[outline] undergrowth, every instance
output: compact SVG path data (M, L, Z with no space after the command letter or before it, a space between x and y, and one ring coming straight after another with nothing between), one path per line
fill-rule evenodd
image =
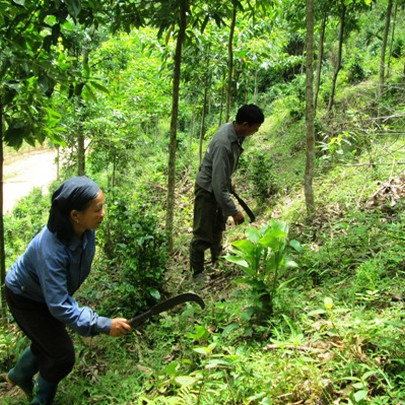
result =
M399 138L385 136L374 139L372 143L359 142L358 136L344 137L352 143L346 146L329 131L322 141L328 147L318 151L315 185L317 212L312 222L307 222L301 182L304 154L302 143L303 121L277 110L278 116L266 121L256 139L268 141L256 146L253 138L246 146L250 158L241 161L240 184L245 184L241 194L257 200L258 220L254 225L228 226L224 245L244 238L245 231L251 227L261 228L275 219L289 223L289 238L298 240L307 249L297 260L298 266L288 284L281 282L274 299L271 316L258 320L248 315L247 308L252 305L251 290L235 281L242 275L239 269L224 261L211 270L211 280L206 284L197 284L190 279L187 269L190 218L192 210L193 167L181 163L182 175L178 185L182 192L176 202L180 213L175 229L182 229L168 263L161 249L164 242L154 220L145 215L136 229L132 227L141 215L135 207L118 198L111 219L116 233L122 220L118 261L99 253L92 273L77 295L78 300L102 312L127 315L131 291L124 290L113 274L131 261L131 253L124 250L138 239L139 248L144 241L142 235L156 242L158 266L154 267L147 251L143 251L148 275L166 269L162 282L169 295L195 289L204 299L207 305L204 311L190 303L156 317L119 340L104 336L85 339L72 334L77 352L77 360L74 370L60 385L56 403L87 404L165 405L170 404L224 405L351 404L397 405L405 403L405 345L403 340L405 309L405 254L402 248L405 237L402 197L405 193L405 177L398 162L404 145ZM24 200L6 222L9 260L14 259L44 221L40 196L36 192L28 204ZM8 329L0 332L0 365L2 374L10 368L27 342L12 322ZM162 198L158 191L160 178L157 174L148 197L158 212ZM24 397L10 395L4 383L0 392L5 405L25 404ZM134 190L134 196L141 195L149 183L143 181L141 190ZM335 119L342 122L349 116L342 111ZM261 165L267 166L266 176L260 176ZM355 101L361 105L367 110L366 99ZM141 262L135 261L132 268L142 268Z

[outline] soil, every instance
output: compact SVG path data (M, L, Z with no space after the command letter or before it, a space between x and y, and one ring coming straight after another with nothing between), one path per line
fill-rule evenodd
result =
M31 192L33 188L41 188L44 194L46 193L51 182L55 180L57 176L57 167L55 163L56 154L56 150L42 149L20 154L10 157L5 157L4 163L3 204L3 208L4 212L10 212L19 199L27 195Z

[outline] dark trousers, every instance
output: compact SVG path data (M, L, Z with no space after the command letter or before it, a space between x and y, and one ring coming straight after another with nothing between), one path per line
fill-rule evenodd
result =
M214 194L196 185L195 188L194 214L193 221L193 236L190 248L190 265L191 271L195 274L201 273L204 269L204 254L205 250L210 249L212 262L215 262L222 250L222 234L225 229L226 219L223 214L221 209L217 203Z
M39 371L42 377L47 381L56 384L63 378L70 373L74 365L75 357L74 346L67 332L64 324L54 318L50 313L46 304L37 302L13 293L10 289L6 287L6 299L11 313L20 328L31 341L31 352L39 358Z

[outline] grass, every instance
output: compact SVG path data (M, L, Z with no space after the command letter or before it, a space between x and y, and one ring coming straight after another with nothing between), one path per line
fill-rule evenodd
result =
M268 118L259 133L246 144L246 155L253 158L259 151L267 153L273 161L279 187L276 195L270 196L263 205L256 207L260 213L256 226L260 227L271 218L280 218L290 223L290 236L305 244L308 250L299 258L299 267L294 274L296 279L278 292L273 316L257 324L246 314L251 300L248 289L233 282L241 273L225 261L208 285L197 285L188 278L187 265L188 245L192 235L184 231L191 225L193 173L192 167L181 182L185 194L177 200L181 214L177 219L176 226L180 233L176 241L175 252L170 260L166 288L170 294L191 290L197 291L206 301L205 311L190 303L160 316L119 340L106 336L84 339L72 334L77 352L77 360L74 370L60 385L56 403L87 404L165 405L170 404L223 405L374 404L398 405L405 403L405 346L403 342L405 307L405 264L402 196L405 192L405 184L402 165L392 164L400 161L405 144L395 137L378 137L359 158L354 158L349 147L333 161L319 158L314 185L318 213L312 224L306 222L301 180L304 158L302 120L294 120L280 109L275 117ZM89 300L88 304L108 309L108 279L96 266L92 275L80 291L79 298ZM14 326L10 330L0 332L0 371L5 374L26 342ZM255 168L247 158L242 164L239 180L246 188L242 194L249 196L255 185L250 170ZM225 236L225 244L242 237L249 223L238 227L230 226ZM5 405L18 405L24 403L23 397L13 396L3 384L0 395ZM370 153L378 164L375 168L357 164L369 163ZM357 97L357 108L367 109L366 101ZM341 103L348 103L352 98L348 91ZM98 295L94 290L96 283L104 291ZM348 117L342 112L335 118L343 120ZM245 174L249 181L242 183Z

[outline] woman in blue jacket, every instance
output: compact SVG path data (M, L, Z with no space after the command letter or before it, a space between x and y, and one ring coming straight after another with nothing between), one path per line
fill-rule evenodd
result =
M31 341L31 345L25 350L15 366L9 371L7 378L10 383L17 385L32 399L30 405L47 405L51 403L56 393L58 383L71 372L75 361L75 356L73 344L66 329L67 326L83 336L91 336L103 333L116 337L125 335L131 328L126 319L122 318L111 319L100 316L88 307L79 306L72 296L89 274L95 251L95 231L101 224L105 215L104 206L104 193L95 182L85 176L71 178L62 183L53 194L48 223L30 242L24 254L16 260L6 276L6 297L11 313L21 329ZM38 371L37 388L34 395L34 376Z

